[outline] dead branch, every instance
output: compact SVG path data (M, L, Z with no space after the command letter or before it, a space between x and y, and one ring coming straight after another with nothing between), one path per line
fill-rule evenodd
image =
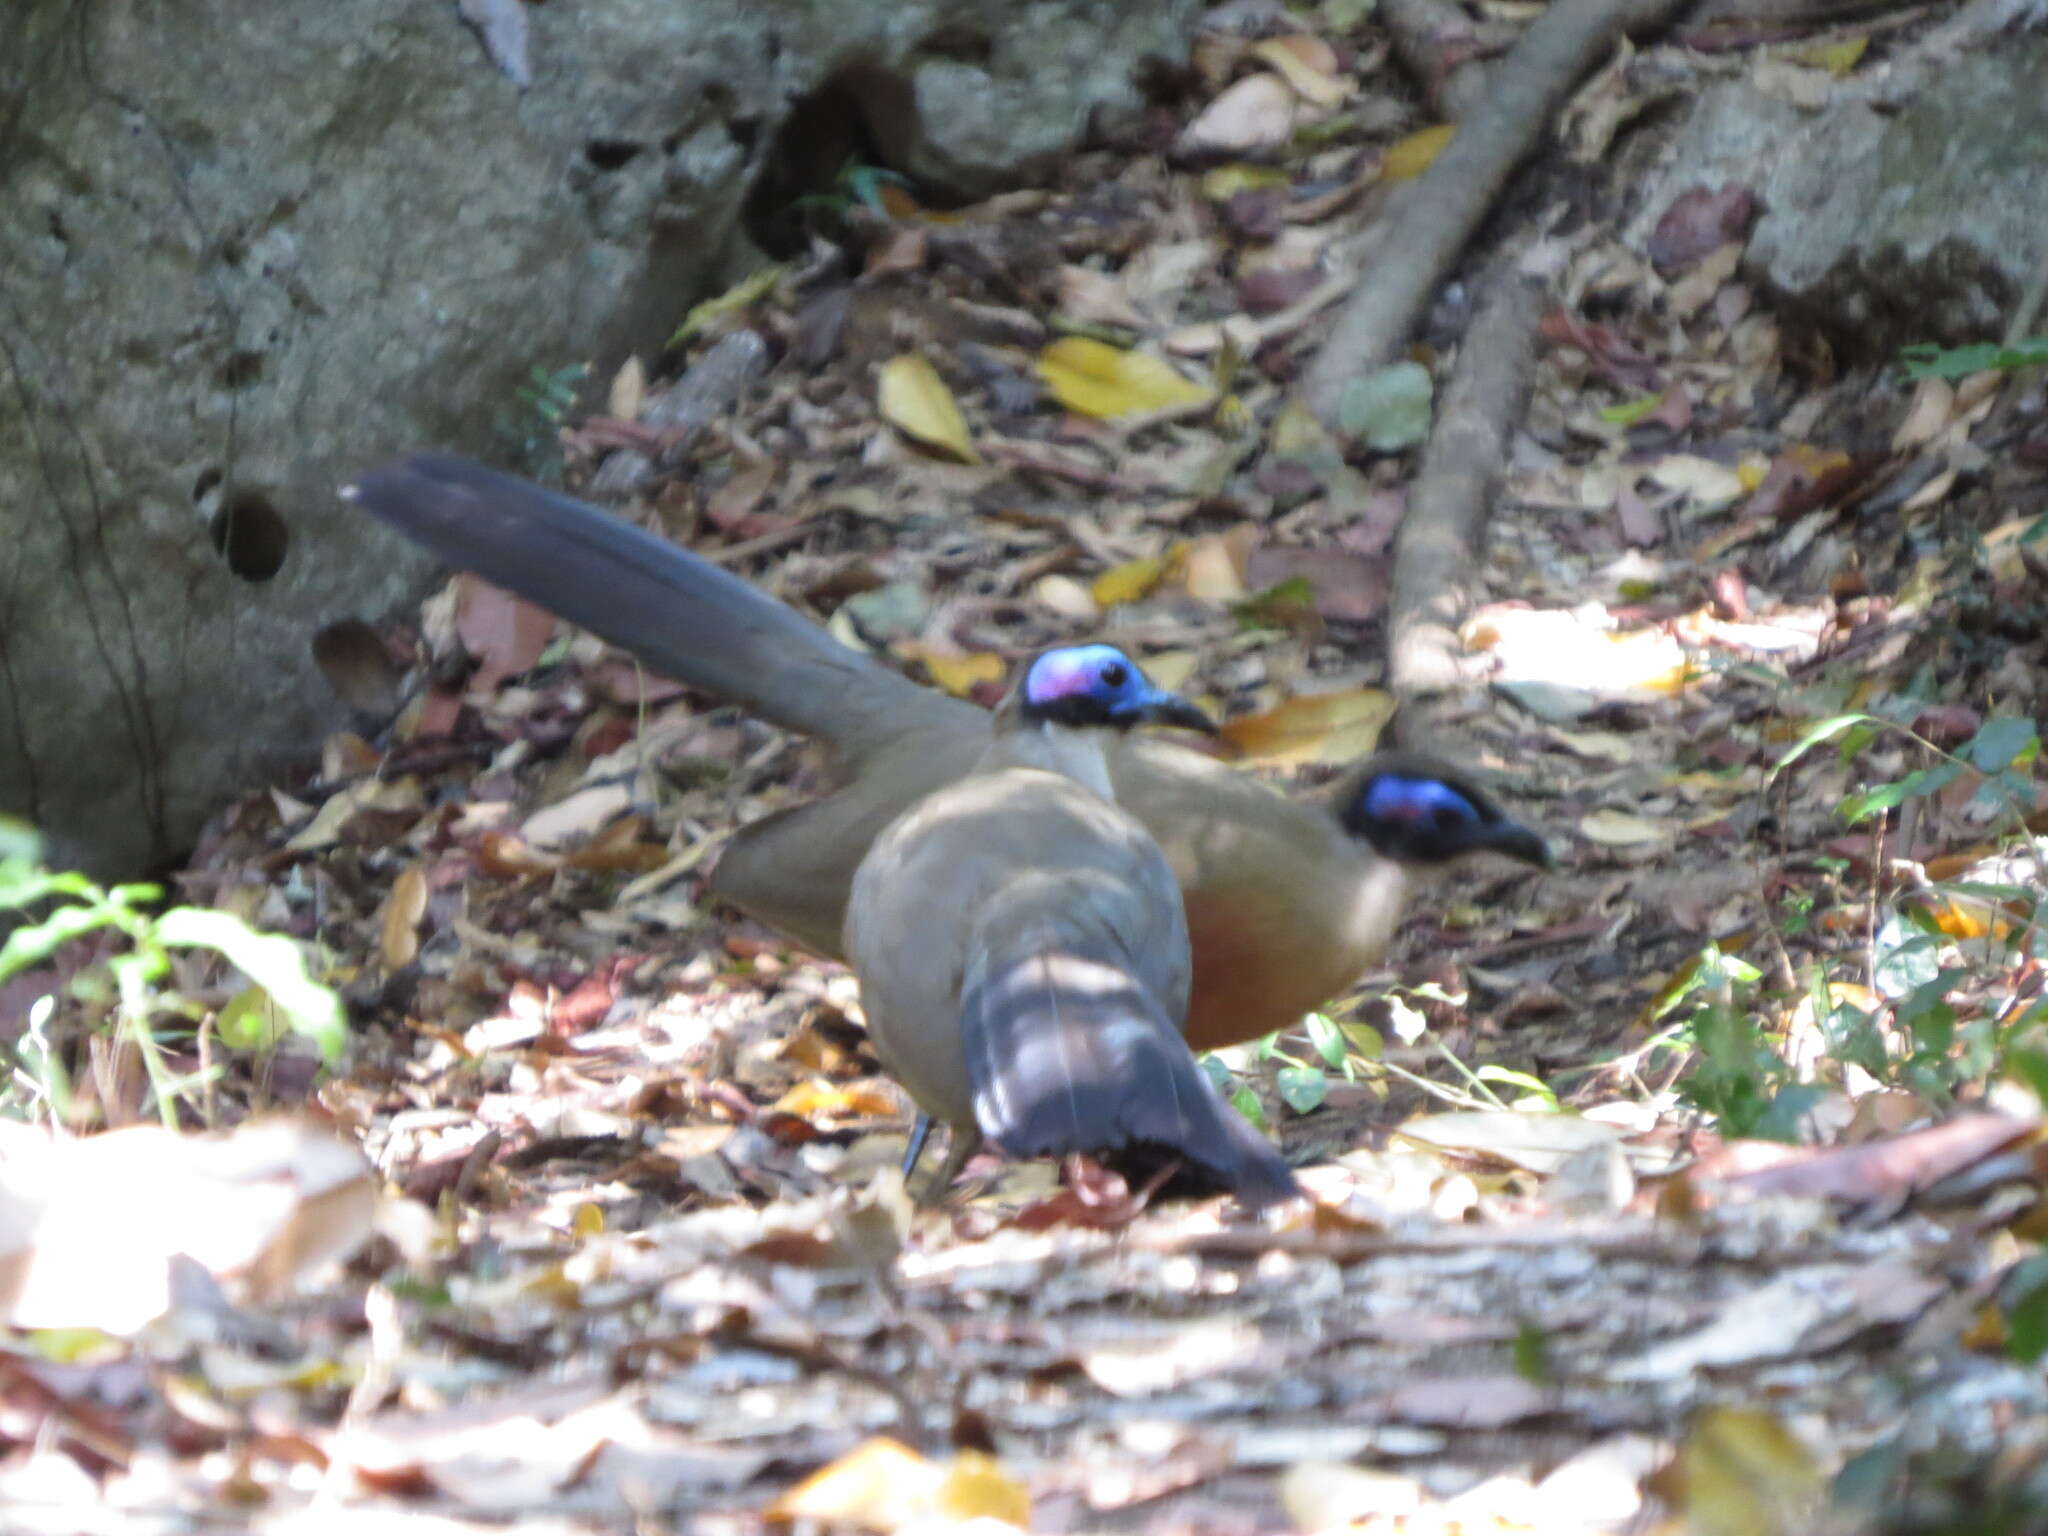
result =
M1556 110L1584 73L1606 53L1620 34L1645 31L1665 23L1682 5L1684 0L1557 0L1497 68L1488 70L1488 94L1415 188L1376 251L1369 282L1361 282L1338 316L1329 339L1304 376L1301 397L1317 417L1335 431L1343 391L1350 381L1391 361L1446 273L1486 214L1510 172L1535 145Z
M1528 396L1543 288L1511 259L1500 262L1487 299L1464 340L1396 540L1389 612L1389 682L1399 699L1452 687L1459 679L1459 622L1470 609L1492 494Z

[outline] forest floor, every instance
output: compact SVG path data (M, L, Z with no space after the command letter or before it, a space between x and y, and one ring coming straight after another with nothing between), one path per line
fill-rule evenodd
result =
M203 1106L221 1125L315 1101L375 1169L374 1239L285 1300L181 1299L145 1350L79 1334L0 1358L0 1489L10 1529L748 1530L796 1519L894 1530L977 1516L1052 1531L1933 1531L1968 1510L2043 1529L2045 1287L2013 1278L2040 1231L2038 933L2016 889L2036 885L2033 736L2047 664L2035 522L2048 507L2041 386L2005 374L1911 383L1894 367L1838 370L1766 311L1738 274L1739 232L1701 238L1629 200L1645 147L1599 143L1701 57L1666 43L1605 69L1571 104L1568 135L1510 193L1552 287L1532 395L1497 497L1450 747L1561 850L1555 872L1471 869L1418 902L1387 963L1316 1028L1226 1056L1316 1200L1259 1222L1226 1202L1063 1193L1057 1169L978 1159L948 1208L913 1208L897 1175L908 1106L864 1048L852 978L700 898L721 835L824 782L805 746L682 692L466 576L390 644L432 678L386 738L333 741L317 782L261 790L221 821L181 878L183 894L318 942L355 1025L345 1067L319 1081L292 1048L230 1069ZM1247 770L1312 783L1371 748L1387 722L1388 555L1417 460L1398 399L1367 412L1389 451L1337 460L1285 405L1324 314L1313 299L1391 184L1433 153L1428 115L1364 24L1324 35L1206 35L1186 95L1136 140L1081 153L1045 188L933 214L892 181L849 178L837 213L861 255L855 281L816 260L714 315L664 364L681 386L622 369L596 414L543 424L570 486L715 557L936 685L990 699L1014 658L1059 638L1114 638L1224 716ZM786 359L701 427L663 403L742 329ZM1754 52L1759 69L1878 68L1903 35L1841 30ZM1412 356L1441 365L1481 296L1453 287ZM1073 337L1143 342L1173 369L1102 372Z

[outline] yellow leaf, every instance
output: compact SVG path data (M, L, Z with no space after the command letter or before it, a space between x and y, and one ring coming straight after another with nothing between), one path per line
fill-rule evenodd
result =
M1359 689L1293 698L1264 713L1231 720L1222 725L1220 734L1250 760L1267 764L1346 763L1371 753L1394 707L1392 695L1377 689Z
M601 1236L606 1230L606 1214L603 1206L591 1201L583 1201L575 1207L571 1222L572 1235L582 1238Z
M949 389L929 363L917 354L902 354L883 365L880 372L879 407L882 417L899 431L930 448L937 449L965 463L980 463L964 418Z
M899 1105L889 1094L873 1086L858 1083L842 1086L815 1080L799 1084L787 1091L772 1107L778 1111L804 1118L837 1117L870 1117L891 1116L899 1113Z
M776 263L761 268L725 292L694 306L668 340L668 347L677 346L722 316L745 308L765 296L777 283L785 270L784 264Z
M1165 362L1149 355L1127 351L1084 337L1068 337L1052 343L1042 351L1035 367L1038 375L1061 405L1080 414L1101 419L1203 403L1213 398L1213 391L1188 381Z
M1795 1536L1812 1530L1825 1493L1825 1480L1806 1448L1770 1414L1753 1410L1713 1409L1701 1414L1679 1454L1676 1467L1688 1529L1698 1536Z
M1868 48L1868 36L1859 35L1844 39L1794 48L1785 55L1796 62L1820 68L1839 79L1850 75Z
M904 1523L930 1502L942 1476L939 1468L896 1440L877 1436L815 1473L771 1503L764 1513L768 1519L783 1521L802 1519L844 1523L888 1531Z
M1098 607L1106 609L1119 604L1134 602L1144 597L1159 583L1168 568L1169 555L1163 555L1126 562L1102 573L1091 584L1091 596Z
M944 691L957 697L969 697L978 685L1002 682L1007 669L1002 657L990 653L972 653L965 655L952 655L929 650L921 653L921 659L932 680Z
M1263 40L1252 47L1253 54L1274 69L1298 95L1313 106L1332 107L1342 103L1354 84L1336 74L1336 58L1329 46L1318 38L1298 34Z
M1255 166L1242 163L1230 163L1215 167L1203 175L1200 184L1201 195L1209 201L1222 202L1241 192L1271 186L1284 186L1288 184L1287 174L1275 168Z
M405 869L394 882L386 899L380 919L379 957L387 970L396 971L411 963L417 956L419 948L417 926L424 916L429 894L425 870L420 864L414 864Z
M936 1504L939 1514L958 1521L989 1518L1022 1528L1029 1524L1031 1507L1028 1491L1020 1481L1004 1471L995 1459L981 1452L961 1451L953 1458L937 1490Z
M1382 175L1387 181L1398 181L1412 179L1427 171L1455 135L1455 124L1440 124L1414 132L1395 142L1386 152L1382 162Z

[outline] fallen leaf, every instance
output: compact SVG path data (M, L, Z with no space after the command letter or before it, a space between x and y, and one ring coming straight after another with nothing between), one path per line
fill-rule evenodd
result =
M1465 1429L1497 1429L1548 1412L1554 1405L1552 1393L1515 1375L1501 1374L1417 1380L1397 1387L1382 1397L1382 1407L1391 1416L1406 1422Z
M1149 355L1121 349L1088 338L1067 337L1050 344L1040 354L1035 366L1040 379L1064 407L1097 420L1198 404L1214 399L1214 390L1188 381L1163 360Z
M979 686L1000 684L1006 676L1007 666L1002 657L992 653L951 654L928 649L919 652L919 658L934 682L944 691L956 697L971 698Z
M1368 1528L1418 1513L1429 1498L1416 1478L1347 1463L1303 1461L1288 1467L1277 1482L1278 1501L1298 1531L1317 1531Z
M1151 323L1132 301L1118 276L1074 265L1061 267L1059 278L1059 314L1071 320L1143 330Z
M0 1317L21 1328L88 1327L126 1336L161 1316L172 1305L174 1265L188 1259L260 1300L277 1299L301 1275L351 1249L371 1233L377 1196L371 1171L353 1142L309 1120L277 1117L251 1120L224 1136L181 1135L156 1126L136 1126L90 1138L54 1140L39 1128L0 1121Z
M1398 1135L1447 1151L1478 1155L1541 1174L1554 1174L1574 1156L1589 1149L1620 1144L1624 1135L1617 1127L1571 1115L1502 1110L1454 1112L1419 1116L1400 1125Z
M1671 839L1673 832L1669 825L1635 814L1604 808L1580 818L1578 829L1588 840L1607 846L1627 846L1660 843Z
M1408 134L1389 147L1382 160L1382 174L1385 179L1398 182L1418 177L1430 167L1455 136L1456 125L1447 123L1432 126Z
M428 894L426 875L422 866L414 864L404 869L393 883L380 915L379 957L387 971L395 971L409 964L417 957L419 946L417 926L425 912Z
M982 462L973 445L967 424L950 390L929 362L917 354L902 354L881 366L879 384L879 409L883 419L913 440L971 465Z
M1221 726L1220 735L1252 762L1279 765L1311 763L1344 764L1365 756L1374 750L1383 727L1393 714L1393 696L1378 689L1358 689L1292 698L1268 711L1227 721Z
M607 411L610 416L625 422L637 421L645 401L647 379L645 365L635 353L627 357L615 374L609 387L607 399Z
M551 613L473 575L456 577L455 627L465 649L479 664L469 684L473 691L487 692L506 679L532 669L553 635L556 619Z
M1259 592L1293 579L1306 580L1313 595L1315 611L1324 618L1343 623L1366 623L1381 615L1387 600L1387 563L1338 550L1265 545L1253 550L1246 560L1245 578L1250 587Z
M1252 54L1270 66L1309 104L1325 108L1338 106L1350 93L1354 83L1337 76L1337 56L1327 43L1309 34L1292 34L1264 40L1253 45Z
M781 467L779 461L770 457L762 457L740 468L705 501L704 512L706 519L722 531L730 531L753 512L772 485Z
M1292 138L1300 100L1294 89L1277 74L1263 72L1247 77L1226 89L1207 105L1181 133L1177 146L1183 154L1214 155L1242 154L1279 148Z
M1685 1512L1688 1530L1698 1536L1804 1536L1818 1528L1826 1494L1826 1478L1806 1448L1770 1414L1759 1410L1712 1408L1699 1415L1673 1466L1674 1502Z
M1732 182L1718 189L1697 187L1676 197L1660 218L1647 243L1646 252L1654 266L1667 277L1684 270L1724 245L1744 243L1755 208L1755 198L1746 186Z
M1151 592L1166 575L1173 562L1173 551L1164 554L1126 562L1100 574L1091 585L1090 594L1096 605L1103 609L1139 600Z

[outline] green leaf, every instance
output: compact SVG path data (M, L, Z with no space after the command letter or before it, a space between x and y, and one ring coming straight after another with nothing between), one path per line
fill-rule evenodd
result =
M33 867L40 864L42 855L42 839L36 829L29 823L17 817L0 813L0 866L15 865Z
M204 908L178 907L165 912L156 924L159 941L171 947L200 947L214 949L266 991L288 1019L293 1030L312 1040L329 1066L338 1061L346 1041L346 1017L337 993L310 978L302 951L293 939L257 933L237 916Z
M1481 1081L1499 1083L1520 1089L1538 1099L1551 1111L1560 1110L1560 1104L1556 1093L1550 1086L1534 1075L1492 1064L1480 1066L1476 1075Z
M1257 1128L1263 1131L1267 1129L1268 1124L1264 1109L1256 1094L1248 1086L1239 1088L1230 1095L1229 1101L1233 1107Z
M1403 360L1352 381L1340 398L1338 408L1339 428L1348 437L1360 440L1375 452L1392 453L1417 445L1427 438L1432 418L1433 387L1429 371L1418 363Z
M1306 1016L1306 1029L1313 1048L1328 1066L1334 1069L1342 1067L1348 1054L1348 1046L1343 1032L1333 1020L1319 1012Z
M1275 1076L1276 1087L1283 1101L1296 1115L1306 1115L1322 1105L1327 1098L1328 1082L1322 1071L1316 1068L1296 1066L1281 1069Z
M41 922L16 929L0 947L0 979L4 979L44 960L64 944L107 925L111 920L105 909L97 906L66 906L57 909Z
M1962 764L1945 760L1928 768L1914 771L1901 779L1845 798L1838 808L1838 815L1851 824L1892 809L1908 800L1934 793L1945 787L1960 774Z
M1908 376L1916 380L1929 377L1955 379L1991 369L2010 370L2048 364L2048 338L2029 338L2007 347L1994 343L1983 343L1945 350L1931 343L1916 343L1900 348L1900 355Z
M1962 750L1976 768L1987 773L1996 773L2021 759L2022 754L2038 753L2038 737L2032 721L2024 718L2001 717L1987 720Z
M1532 1383L1541 1384L1548 1382L1552 1376L1548 1348L1549 1334L1536 1323L1526 1321L1518 1326L1512 1345L1512 1367L1516 1375Z
M1870 716L1859 713L1837 715L1824 720L1809 729L1794 746L1779 757L1767 775L1766 783L1814 747L1834 738L1854 726L1876 724Z
M2036 1254L2017 1265L2002 1288L2003 1294L2011 1299L2005 1309L2008 1354L2021 1361L2031 1363L2048 1351L2048 1255Z
M1630 426L1650 415L1662 405L1665 396L1658 394L1651 394L1600 408L1597 414L1602 421L1612 425Z

